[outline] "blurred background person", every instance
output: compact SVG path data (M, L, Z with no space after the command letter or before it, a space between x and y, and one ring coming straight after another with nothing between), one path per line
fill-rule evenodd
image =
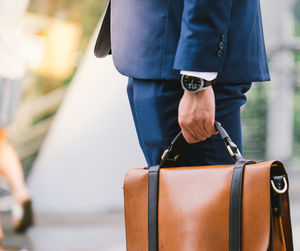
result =
M29 0L1 0L0 3L0 174L5 178L11 189L11 192L16 202L12 215L14 228L16 232L24 232L32 223L32 218L31 201L29 193L24 181L24 176L20 160L11 144L8 141L6 137L6 127L10 124L12 120L21 97L22 89L22 84L25 74L25 59L22 47L23 42L22 31L22 22L23 16L28 6ZM3 238L3 232L0 225L0 242Z

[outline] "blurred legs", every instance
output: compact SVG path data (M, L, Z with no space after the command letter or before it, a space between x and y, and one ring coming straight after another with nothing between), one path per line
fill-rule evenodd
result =
M31 202L29 193L27 188L25 184L24 176L20 160L14 149L8 141L7 142L6 136L5 129L0 129L0 174L4 176L8 183L11 189L12 194L15 199L17 203L13 209L13 223L14 227L17 232L22 232L26 230L32 223L32 217ZM0 236L1 238L1 231Z
M29 199L29 193L27 188L25 184L24 177L21 164L19 159L14 149L11 145L6 139L5 129L0 129L0 174L4 176L10 186L13 195L20 204Z

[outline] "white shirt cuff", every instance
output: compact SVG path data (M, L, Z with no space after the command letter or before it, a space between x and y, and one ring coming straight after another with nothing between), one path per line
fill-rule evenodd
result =
M217 72L202 72L190 71L186 71L182 70L181 69L180 74L185 75L192 76L204 79L208 81L212 81L210 80L216 79L217 75Z

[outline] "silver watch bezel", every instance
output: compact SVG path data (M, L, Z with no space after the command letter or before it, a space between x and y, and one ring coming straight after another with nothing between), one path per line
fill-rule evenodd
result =
M204 79L200 78L199 79L201 80L201 84L199 88L193 91L190 90L185 87L183 83L183 78L186 76L193 77L195 76L191 76L183 74L181 76L181 84L183 89L191 93L196 93L207 88L209 86L205 87L204 88L205 82L204 84Z

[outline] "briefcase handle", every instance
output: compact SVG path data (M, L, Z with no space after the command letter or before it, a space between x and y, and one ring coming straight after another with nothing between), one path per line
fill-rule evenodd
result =
M181 130L173 140L169 146L164 152L161 158L161 160L160 167L161 165L162 167L166 160L171 161L176 161L179 156L183 151L185 144L187 144L183 136L182 132ZM243 159L243 157L239 150L237 146L232 140L226 131L221 125L219 122L215 121L214 125L219 134L223 140L228 151L231 156L234 160L235 162L240 159Z

